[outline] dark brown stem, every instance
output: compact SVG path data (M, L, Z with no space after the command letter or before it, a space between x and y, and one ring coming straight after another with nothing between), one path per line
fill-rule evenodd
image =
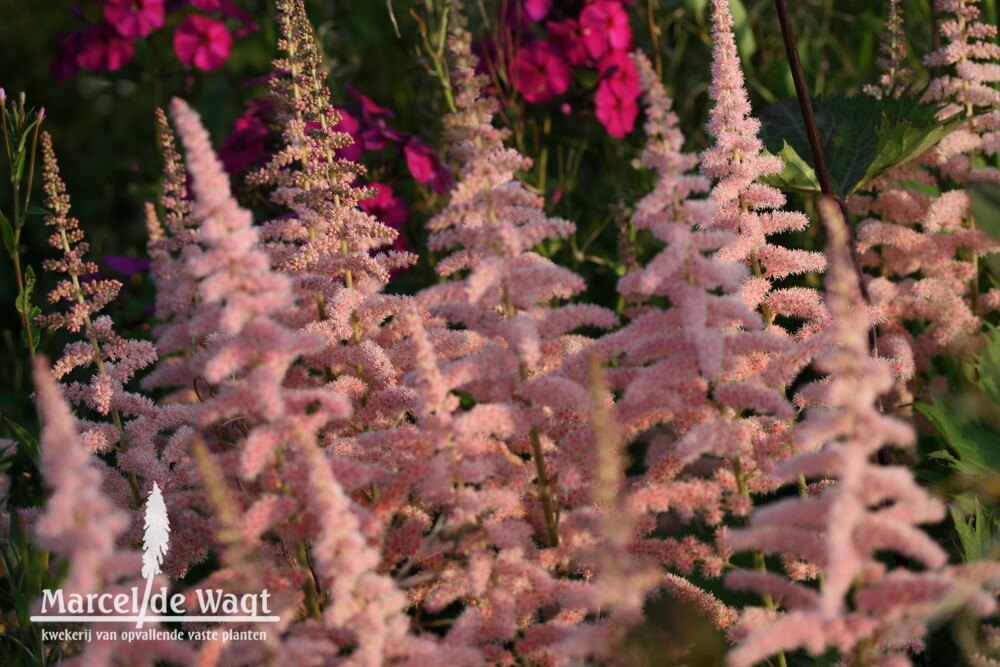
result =
M841 208L849 232L848 239L851 255L857 274L862 294L867 304L871 305L871 298L866 286L848 210L845 201L835 195L832 184L802 66L798 54L795 36L786 0L775 0L775 5L800 109L806 128L816 174L823 195L834 199ZM874 326L869 333L869 343L872 354L877 354L877 336Z

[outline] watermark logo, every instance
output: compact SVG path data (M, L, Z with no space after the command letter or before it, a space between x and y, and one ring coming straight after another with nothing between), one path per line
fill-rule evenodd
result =
M141 596L139 586L133 586L130 592L116 593L66 594L60 589L43 589L41 613L30 617L31 622L46 623L120 623L134 622L138 631L148 622L249 623L275 623L281 618L270 614L269 603L270 592L265 589L258 593L238 595L218 589L194 589L199 613L192 613L185 607L186 595L179 593L169 595L165 586L155 593L152 589L154 577L160 573L163 560L169 549L170 525L165 503L159 486L155 482L146 503L144 517L143 561L142 574L145 579L145 586ZM226 631L229 639L265 639L267 634L260 632L235 633ZM43 630L43 639L63 639L67 631L52 633ZM90 630L71 632L77 640L90 641ZM156 634L156 638L164 638L162 632L126 633L145 640L147 634ZM215 639L213 630L208 636L195 638ZM180 630L170 632L180 639ZM126 641L133 637L123 636Z

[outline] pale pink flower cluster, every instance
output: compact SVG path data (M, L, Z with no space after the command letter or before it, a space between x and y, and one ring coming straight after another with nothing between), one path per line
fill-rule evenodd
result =
M793 289L775 289L774 282L792 275L822 272L826 264L822 253L787 248L768 241L768 235L804 230L810 222L802 212L780 210L787 198L780 191L759 181L760 177L778 174L784 167L779 157L763 155L763 141L759 138L760 121L752 116L733 31L733 17L727 0L711 0L713 49L712 78L709 95L715 103L710 112L707 130L716 143L701 154L701 169L704 174L716 180L710 197L718 203L711 227L738 233L736 238L719 251L719 258L743 262L752 267L753 275L744 281L740 294L748 305L761 312L769 326L774 326L776 316L822 320L824 315L821 305L813 292Z
M62 356L52 368L56 378L77 377L81 379L66 381L64 389L69 400L76 405L85 406L102 417L113 416L115 423L79 421L87 448L92 451L105 451L118 441L117 448L123 452L128 449L128 438L121 424L121 414L137 417L147 415L154 409L151 401L143 395L128 391L124 387L138 371L152 364L157 359L153 346L146 341L122 339L116 332L109 316L95 316L117 297L121 285L117 280L86 280L89 275L97 273L97 265L83 258L90 246L85 242L77 219L70 216L70 199L60 175L50 135L42 132L45 203L52 213L46 217L46 225L55 228L48 243L61 252L61 258L43 261L46 270L66 275L49 294L49 303L70 302L67 310L37 317L38 324L51 330L65 329L75 333L83 330L84 339L67 345ZM89 377L72 373L81 368Z
M856 227L861 264L869 270L867 288L882 319L878 330L879 354L890 360L899 381L889 400L893 406L908 406L922 389L923 375L937 356L968 353L982 327L983 317L1000 307L1000 289L981 291L979 259L1000 250L1000 243L979 229L971 211L969 190L961 189L978 181L998 181L996 168L978 165L978 161L997 152L996 138L1000 125L1000 92L991 85L1000 78L1000 48L992 41L997 29L978 20L980 13L976 0L937 1L943 47L924 58L924 64L938 72L922 101L942 105L941 118L961 113L971 118L923 156L872 182L865 193L849 200L850 211L866 217ZM890 2L889 31L900 18L901 8ZM888 61L886 75L890 75L894 63Z
M736 644L729 663L748 666L781 650L834 648L876 664L904 664L942 600L958 598L978 613L991 613L998 568L947 568L945 554L918 526L942 518L944 508L904 468L874 464L878 449L913 444L913 428L878 409L893 380L939 354L982 324L968 294L976 267L964 256L993 248L968 222L969 200L961 189L922 200L889 188L862 204L879 213L860 227L862 259L886 270L867 284L887 316L881 343L894 359L871 358L865 337L873 316L862 300L843 225L829 209L831 266L826 292L778 284L789 276L825 270L826 255L781 247L768 237L807 227L804 214L782 210L784 195L759 181L783 168L779 159L765 156L743 81L727 1L713 0L712 147L698 155L687 151L670 98L643 55L633 57L645 96L647 142L642 165L657 172L655 188L638 202L630 226L656 243L656 256L622 276L617 291L640 298L623 325L612 311L580 302L585 280L534 250L543 240L569 237L574 223L553 217L518 175L531 165L493 124L498 103L483 91L460 0L448 0L448 44L456 110L443 123L459 173L445 206L428 224L441 281L411 297L382 294L392 271L414 258L384 250L395 233L357 208L364 192L352 184L361 168L334 155L343 144L303 0L279 0L281 72L271 80L286 147L249 182L274 187L273 200L291 213L260 226L238 203L197 113L179 99L169 108L185 163L164 114L159 115L165 170L162 221L151 207L147 216L157 296L155 338L160 359L142 382L159 400L123 391L123 384L155 359L150 349L120 343L106 318L89 318L110 297L73 279L58 293L77 304L50 323L85 329L88 341L69 348L65 369L100 361L110 379L64 391L85 405L128 416L105 439L121 441L115 466L89 455L107 450L79 438L58 388L44 369L37 371L38 398L44 417L43 472L54 493L34 529L39 543L73 562L71 585L81 590L104 590L140 560L121 555L142 543L138 507L155 483L161 488L173 528L163 571L176 580L214 555L218 564L198 585L242 593L269 589L278 622L267 641L153 646L95 643L80 657L88 666L161 659L200 664L455 665L614 662L616 647L655 594L675 598L706 617ZM75 277L88 270L58 174L48 166L50 205L64 257L52 266ZM761 594L762 606L733 607L721 583ZM875 555L888 549L926 568L891 570ZM803 494L762 505L761 497L799 480ZM735 569L733 554L752 550L755 570ZM915 339L904 324L914 317L935 323ZM779 575L764 554L780 556L786 575ZM800 371L815 360L818 382ZM932 174L910 165L915 182ZM612 331L584 336L582 327Z
M954 574L944 569L948 554L917 525L938 522L946 515L943 503L918 485L907 467L876 465L874 455L884 446L912 447L915 440L912 426L879 411L879 397L894 385L890 369L885 360L869 357L866 331L870 327L847 246L847 229L836 205L826 200L823 212L829 231L827 290L833 319L822 335L833 344L814 364L829 379L804 390L813 405L793 432L804 453L778 465L773 473L787 483L799 477L836 481L813 494L779 500L754 511L749 528L732 532L725 541L728 548L779 554L817 564L821 576L818 590L764 571L739 571L726 577L730 588L754 590L773 597L786 610L775 615L747 608L732 635L740 642L728 655L731 667L749 667L782 650L805 648L816 656L831 646L861 664L910 664L900 646L918 646L926 630L924 624L944 598L959 586ZM926 568L924 572L888 568L876 555L885 551L893 551ZM993 611L996 602L984 591L966 591L967 602L981 613Z

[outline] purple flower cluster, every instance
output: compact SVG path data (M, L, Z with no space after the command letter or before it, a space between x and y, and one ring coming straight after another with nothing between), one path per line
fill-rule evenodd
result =
M633 47L633 35L625 5L633 6L632 0L588 0L579 10L563 7L554 0L517 0L506 4L505 24L512 32L509 52L506 56L511 83L529 104L548 102L567 92L572 84L574 70L596 70L598 77L594 102L597 118L612 136L622 138L633 129L638 112L638 100L641 90L635 67L628 55Z
M229 57L234 36L241 37L256 31L258 27L248 13L230 0L98 0L103 12L97 21L90 21L79 7L73 6L74 15L86 25L60 37L54 57L50 63L50 73L58 80L69 80L81 69L97 72L115 72L133 59L135 42L166 26L168 15L185 13L173 29L173 43L175 54L184 66L206 71L220 68ZM232 33L226 23L228 18L237 24Z
M331 118L333 129L350 135L353 142L336 150L335 158L361 163L366 153L394 150L397 158L402 156L412 179L431 188L436 194L445 194L452 185L451 171L434 149L415 135L394 128L387 122L396 117L394 113L348 85L345 89L354 101L349 108L336 108L337 118ZM250 100L247 110L235 121L231 132L221 145L218 155L227 173L236 176L267 161L278 148L278 136L272 130L276 122L274 103L268 99ZM383 182L372 182L365 185L375 191L373 196L360 202L359 207L385 224L401 231L408 218L408 208L403 199L395 195L391 185ZM396 240L394 249L402 251L409 248L402 233ZM306 131L319 130L320 122L307 122L305 126Z

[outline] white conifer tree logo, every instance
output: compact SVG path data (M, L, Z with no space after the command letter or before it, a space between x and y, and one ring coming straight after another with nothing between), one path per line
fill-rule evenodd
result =
M142 574L146 581L146 587L137 627L141 628L143 624L150 597L153 578L162 571L160 567L163 561L163 556L167 554L170 530L169 520L166 507L159 486L154 482L152 490L147 500L144 518L145 522L145 528L143 544L143 561Z

